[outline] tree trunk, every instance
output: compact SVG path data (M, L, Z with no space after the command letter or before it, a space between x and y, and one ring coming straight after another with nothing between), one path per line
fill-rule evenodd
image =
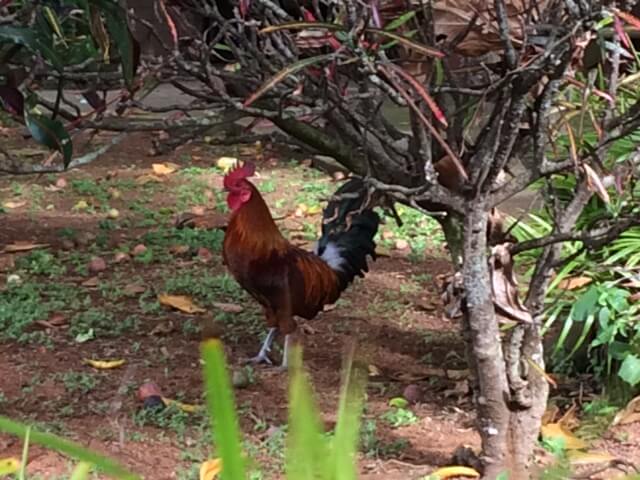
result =
M482 460L485 478L494 479L506 469L509 470L509 425L510 413L506 402L509 397L509 390L497 319L495 313L492 297L486 234L489 212L482 203L476 203L464 219L464 244L463 275L467 321L471 343L471 353L474 359L478 390L476 400L478 429L482 440Z

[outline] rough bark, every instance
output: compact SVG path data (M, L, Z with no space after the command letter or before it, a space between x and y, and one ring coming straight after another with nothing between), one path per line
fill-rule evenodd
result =
M490 276L487 258L487 240L486 233L489 214L488 209L481 203L477 203L467 214L464 221L464 247L463 278L465 293L466 312L473 355L476 367L478 390L476 397L478 428L482 441L482 461L485 468L484 477L490 479L496 478L508 466L509 418L509 410L506 402L509 396L509 390L497 319L495 313L492 297Z

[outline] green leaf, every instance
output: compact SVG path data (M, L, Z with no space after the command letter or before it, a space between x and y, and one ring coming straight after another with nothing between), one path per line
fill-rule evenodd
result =
M128 26L126 12L117 4L109 0L92 0L92 4L99 8L105 17L107 29L110 35L113 39L119 53L125 82L128 87L132 86L137 66L134 42L135 42Z
M573 319L578 322L584 321L590 313L594 311L598 301L599 293L597 286L591 286L584 294L579 297L574 306L572 316Z
M209 339L202 342L201 347L201 352L204 363L204 371L207 405L213 432L215 432L215 442L222 461L223 469L221 473L221 480L228 480L245 479L245 464L242 452L242 442L236 413L232 387L227 368L222 343L217 339Z
M0 416L0 431L17 436L23 440L29 434L29 443L34 444L38 444L57 451L72 458L94 464L106 474L114 477L129 480L137 479L141 478L130 472L113 460L91 451L73 442L64 439L52 434L39 432L35 431L28 426L21 423L15 422L6 417Z
M87 479L93 467L92 463L84 462L79 462L71 475L70 480L83 480Z
M364 396L367 374L365 369L360 366L354 366L352 350L346 360L343 375L342 388L339 405L338 418L335 429L335 434L332 444L332 458L330 463L333 467L333 478L337 480L357 480L357 469L356 471L360 423L364 402Z
M420 43L410 39L405 36L388 31L372 28L364 29L369 33L374 33L392 40L394 40L408 48L422 53L428 56L439 57L445 57L444 53L437 49L429 47Z
M278 72L272 77L266 81L263 85L245 100L244 105L245 107L255 102L256 100L289 76L308 66L335 58L333 54L324 54L300 60L286 67Z
M410 20L415 17L417 11L413 10L407 12L396 18L390 22L385 26L384 30L394 30L400 27L406 23Z
M324 29L334 31L344 31L344 27L341 25L332 23L314 22L288 22L280 24L268 26L259 31L262 34L276 32L282 30L297 30L320 29Z
M26 476L26 466L28 462L29 443L30 441L31 428L29 425L26 429L21 460L19 473L18 474L18 480L25 480Z
M320 417L311 392L311 388L302 367L302 355L299 347L294 347L291 351L290 361L289 412L289 427L287 439L286 464L287 480L326 479L329 467L327 445L324 438Z
M629 354L624 360L618 372L618 376L633 387L639 383L640 383L640 358L633 354Z
M394 397L396 398L392 398L389 402L389 406L399 408L406 408L409 404L409 403L405 398L401 397Z
M34 52L39 53L47 60L51 63L56 70L60 71L64 68L62 62L56 53L50 45L40 39L34 30L24 27L5 26L0 26L0 44L2 40L9 41L13 43L22 45Z
M36 141L52 149L60 151L63 156L64 168L68 167L72 157L73 151L73 144L71 138L63 125L60 121L51 119L47 117L37 113L26 111L25 116L26 124L31 134Z

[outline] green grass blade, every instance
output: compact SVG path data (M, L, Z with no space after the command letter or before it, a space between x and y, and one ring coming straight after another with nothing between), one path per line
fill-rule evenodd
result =
M357 479L356 458L358 446L361 415L364 402L364 393L366 382L366 371L353 363L353 349L346 358L343 374L342 388L339 405L338 418L335 430L335 436L333 440L332 457L333 478L337 480L353 480Z
M88 477L93 467L93 465L89 463L85 462L79 462L75 468L69 480L86 480Z
M22 454L19 474L18 476L19 480L25 480L26 476L26 466L28 462L29 443L31 430L31 427L27 427L25 434Z
M52 434L39 432L31 430L29 426L13 421L0 415L0 431L14 435L24 440L28 438L29 442L41 445L61 453L78 460L93 464L106 474L115 478L131 480L136 479L140 479L140 477L128 471L117 462L85 448L73 442L64 439Z
M222 480L242 480L246 479L245 470L245 464L242 452L242 444L235 406L233 391L226 366L223 346L219 339L209 339L202 342L201 351L204 362L204 376L208 410L216 445L223 464L221 475Z
M289 426L287 439L286 466L287 480L329 479L328 471L330 467L328 460L327 442L324 437L320 417L314 401L310 385L302 368L302 355L299 347L294 347L291 351L290 363L289 418Z

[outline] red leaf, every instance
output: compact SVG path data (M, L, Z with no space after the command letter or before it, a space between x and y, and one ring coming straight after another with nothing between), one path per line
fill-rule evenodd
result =
M623 20L637 29L640 29L640 19L629 13L624 12L620 11L616 11L616 15Z
M378 0L370 0L369 4L372 12L372 17L373 23L376 28L382 28L382 22L380 14L378 7Z
M159 4L166 21L168 27L172 37L174 48L177 48L178 44L178 33L176 25L173 19L169 13L166 7L164 0L159 0Z
M444 114L433 98L428 93L424 86L419 82L410 74L400 67L394 64L390 64L388 65L401 77L411 85L412 87L420 96L425 102L433 113L437 120L446 127L449 125Z
M242 18L245 18L250 8L250 6L251 0L241 0L239 1L239 5L240 13Z
M316 22L317 20L313 14L313 13L309 11L303 7L302 9L303 17L306 22Z
M614 28L619 37L623 44L627 49L631 49L631 45L628 36L624 30L622 23L618 15L614 15Z
M616 103L615 102L614 98L609 94L598 89L593 88L593 92L594 94L606 100L612 104ZM584 90L588 87L583 83L573 78L565 75L565 79L571 84L575 86Z
M0 105L8 112L19 117L23 117L24 107L24 99L22 93L16 87L0 86Z

